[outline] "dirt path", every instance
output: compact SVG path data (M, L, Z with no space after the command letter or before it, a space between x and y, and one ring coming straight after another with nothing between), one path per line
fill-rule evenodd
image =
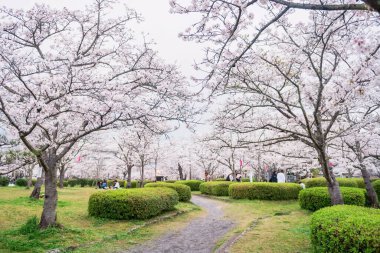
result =
M220 238L232 228L234 227L233 221L225 219L222 209L222 203L218 201L198 196L193 195L191 201L195 204L199 206L207 212L206 216L192 220L182 230L168 233L155 240L146 243L126 252L129 253L140 253L144 252L155 253L209 253L214 249L215 245Z

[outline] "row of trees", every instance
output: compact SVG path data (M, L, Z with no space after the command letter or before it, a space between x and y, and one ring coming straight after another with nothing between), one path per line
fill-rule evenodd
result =
M186 5L185 1L171 1L172 11L183 14L200 13L200 20L182 34L184 39L211 43L207 48L205 58L195 67L209 73L202 81L205 87L211 89L211 96L217 96L225 99L224 108L215 115L214 121L218 122L218 128L242 134L241 145L258 146L280 146L280 142L299 146L313 151L319 162L327 182L333 204L342 204L343 200L338 184L330 165L330 160L335 150L342 150L357 168L361 171L373 206L378 206L377 196L371 185L366 165L367 159L378 158L379 128L379 62L380 50L379 32L378 5L374 2L368 1L362 4L339 1L313 1L307 4L303 3L273 0L263 1L246 1L242 0L228 1L209 1L199 0ZM308 18L298 19L308 14ZM255 19L256 14L261 16Z
M191 94L187 91L186 82L175 66L163 62L152 48L149 41L138 43L129 27L142 19L134 10L126 9L122 17L109 16L114 1L102 0L95 0L93 4L87 7L85 11L58 10L52 9L45 5L36 5L28 11L1 8L0 53L0 103L1 121L4 127L20 140L35 157L45 174L45 196L43 210L39 226L43 228L56 225L57 217L57 171L64 158L83 138L100 131L117 127L129 127L138 124L148 126L157 121L168 120L185 120L191 113L192 106L188 99Z

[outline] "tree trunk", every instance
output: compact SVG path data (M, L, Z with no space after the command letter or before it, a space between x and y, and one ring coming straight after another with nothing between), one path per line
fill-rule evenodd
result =
M28 175L27 188L30 189L28 188L32 187L32 180L33 174L34 164L32 164L28 166Z
M37 181L32 192L30 196L30 198L38 199L40 198L41 186L43 185L44 181L44 171L42 171L41 177L39 177L38 176Z
M144 165L142 165L141 170L140 186L140 188L143 188L144 186Z
M331 200L331 204L334 205L344 204L343 198L339 187L339 184L335 178L334 174L333 173L332 168L329 168L329 162L326 153L322 150L318 150L319 160L322 167L323 173L324 176L327 181L328 190L330 195Z
M56 165L53 161L45 172L45 196L43 210L39 227L43 229L53 226L56 226L57 215L56 211L58 195L57 194L57 170Z
M178 169L180 180L184 180L183 172L183 168L182 167L179 162L178 165Z
M59 179L59 188L62 188L60 189L64 188L64 184L65 170L65 166L64 168L63 164L59 170L60 174Z
M368 197L370 202L370 206L374 208L379 208L378 196L372 185L370 180L370 176L364 164L360 164L360 168L365 185Z
M132 165L127 165L127 188L131 188L132 187L131 182L131 173L133 165L131 166Z

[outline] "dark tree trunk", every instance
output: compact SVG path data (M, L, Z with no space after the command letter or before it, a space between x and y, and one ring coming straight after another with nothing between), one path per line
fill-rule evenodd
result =
M62 188L60 189L64 188L64 179L66 170L64 165L61 165L60 169L59 170L60 175L59 178L59 188Z
M339 184L335 178L334 174L333 173L332 168L329 168L329 162L326 153L322 150L318 150L319 160L322 167L323 173L324 176L327 181L328 190L330 195L331 200L331 204L334 205L344 204L343 198L340 189Z
M132 187L131 182L131 173L133 166L134 165L127 165L127 188L131 188Z
M41 177L38 177L36 183L32 192L30 196L30 198L38 199L40 198L41 186L43 185L44 181L44 171L42 171Z
M370 206L374 208L379 208L378 196L372 185L370 180L370 176L364 164L360 164L360 168L365 185L368 197L370 202Z
M45 196L43 210L39 226L43 229L53 226L56 226L57 215L56 211L58 195L57 194L57 171L56 164L53 160L53 162L49 163L49 168L45 172Z
M28 188L32 187L32 178L33 174L34 164L32 164L28 166L28 175L27 188L30 189Z
M184 178L183 171L183 169L181 165L180 164L179 162L178 165L178 169L180 180L184 180L187 178Z
M144 187L144 166L142 166L141 169L141 175L139 187L142 188Z

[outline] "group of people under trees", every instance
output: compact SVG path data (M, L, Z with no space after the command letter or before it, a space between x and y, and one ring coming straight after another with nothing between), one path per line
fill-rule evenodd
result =
M284 183L286 182L286 177L283 170L279 170L279 172L275 171L272 174L269 180L269 182ZM226 181L234 181L241 182L242 180L242 175L239 173L237 173L235 179L233 172L226 177Z
M104 179L103 181L98 181L97 184L97 188L100 189L119 189L120 187L120 183L116 180L113 181L112 185L108 186L107 182L108 181Z
M233 181L241 182L242 180L242 176L239 172L238 174L237 172L236 177L234 181L234 175L233 174L229 174L226 178L226 181Z
M275 170L272 174L269 180L269 182L285 183L286 182L286 178L283 170L281 170L277 173Z

